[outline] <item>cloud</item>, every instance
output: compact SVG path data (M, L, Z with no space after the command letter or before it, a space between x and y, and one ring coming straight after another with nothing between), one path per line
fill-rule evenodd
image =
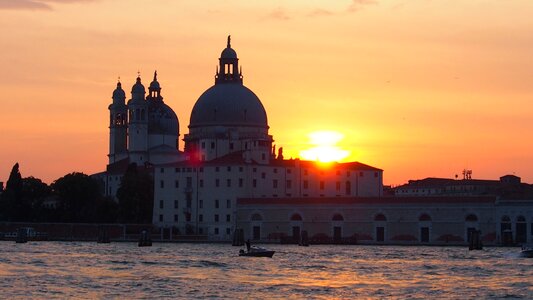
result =
M267 18L272 19L281 20L285 21L291 19L289 15L287 14L285 10L280 7L278 7L270 13L267 17Z
M96 0L0 0L0 10L48 10L48 11L53 9L50 3L70 3L87 2L91 2Z
M309 17L315 17L330 16L334 15L334 13L328 10L323 9L319 8L317 8L308 14Z
M374 5L378 4L378 1L376 0L352 0L352 4L348 7L348 11L351 12L356 12L360 10L364 7L370 5Z

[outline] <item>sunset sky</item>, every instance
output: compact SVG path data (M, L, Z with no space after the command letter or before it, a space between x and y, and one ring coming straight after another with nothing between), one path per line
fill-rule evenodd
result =
M49 183L73 170L91 174L105 170L108 151L108 106L119 75L128 95L139 71L146 87L152 79L153 73L157 69L164 99L178 114L181 138L187 131L191 109L201 93L214 84L215 69L229 33L243 69L244 84L258 95L267 111L270 129L277 147L283 147L285 158L297 157L301 151L313 147L309 134L318 131L335 131L343 136L336 146L350 152L345 161L359 161L384 170L384 183L396 185L424 177L453 177L465 168L473 170L473 178L494 179L506 174L514 174L533 184L533 0L463 0L441 1L422 0L270 1L76 0L0 0L0 71L0 87L2 91L0 166L0 180L5 182L14 163L19 161L23 177L35 176Z

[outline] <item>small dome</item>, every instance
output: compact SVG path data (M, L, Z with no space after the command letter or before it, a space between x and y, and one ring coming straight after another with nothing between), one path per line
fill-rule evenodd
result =
M266 112L259 98L249 89L241 84L216 84L207 90L199 97L192 110L189 128L204 126L247 126L268 128L267 117Z
M125 91L122 89L121 84L120 82L117 83L117 88L113 91L113 95L112 98L115 99L125 99L126 95L125 96Z
M224 49L221 54L221 59L237 59L237 54L235 50L229 47L228 47Z
M151 91L157 90L158 91L161 89L160 86L159 82L157 80L157 71L154 71L154 76L153 80L150 84L149 89Z
M141 82L141 78L139 77L137 77L136 83L132 86L132 90L131 93L139 93L144 94L145 92L145 88L142 84Z
M150 102L148 109L148 130L149 134L179 135L179 122L177 116L173 110L169 106L164 103L159 101L160 102Z
M155 81L152 81L149 87L150 90L160 90L160 88L161 90L160 85L158 81L154 80Z

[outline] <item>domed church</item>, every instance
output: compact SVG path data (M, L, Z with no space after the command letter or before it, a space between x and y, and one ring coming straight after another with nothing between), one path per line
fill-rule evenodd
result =
M382 170L358 162L334 163L328 168L319 168L315 162L284 158L282 148L276 153L273 138L269 133L267 113L259 97L243 84L243 76L238 57L228 35L226 47L221 52L213 85L200 95L192 110L187 134L183 136L184 152L178 151L179 123L176 114L164 103L156 72L147 94L139 76L131 91L131 98L128 102L119 82L113 94L113 103L109 106L110 116L110 145L108 170L100 175L105 182L107 195L114 196L120 185L121 177L130 163L135 162L139 166L146 166L154 180L153 224L166 232L170 231L170 235L196 235L212 241L229 241L242 222L238 220L239 202L245 199L256 199L264 204L302 199L364 197L378 197L382 195ZM269 228L255 228L254 239L260 239L269 234Z

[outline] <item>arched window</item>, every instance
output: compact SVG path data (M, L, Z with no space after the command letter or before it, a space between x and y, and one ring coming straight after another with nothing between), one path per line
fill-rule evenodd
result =
M384 215L380 213L381 214L377 214L374 219L376 221L385 221L387 220L385 216L386 215Z
M524 216L518 216L517 218L517 222L524 223L522 222L526 222L526 220Z
M342 215L340 214L335 214L332 218L333 221L344 221L344 219Z
M501 218L501 222L504 223L510 223L511 221L510 217L506 216L504 216Z
M466 216L465 221L470 222L477 222L478 220L477 216L474 214L470 214Z
M431 221L431 217L427 214L423 214L419 217L419 221Z
M262 221L262 218L260 214L256 213L252 215L251 218L252 221Z
M302 217L298 214L296 213L292 215L290 219L292 221L302 221Z

